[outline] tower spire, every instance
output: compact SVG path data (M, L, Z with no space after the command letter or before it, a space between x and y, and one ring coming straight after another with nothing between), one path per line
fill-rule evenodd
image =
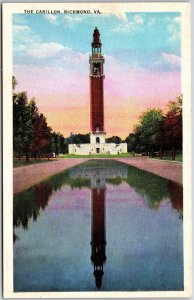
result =
M100 33L97 27L95 27L93 34L93 40L91 46L92 44L92 53L101 53L101 46L102 46L100 37Z

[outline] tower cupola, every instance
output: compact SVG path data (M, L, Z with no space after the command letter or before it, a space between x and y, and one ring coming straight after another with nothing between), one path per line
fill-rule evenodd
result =
M92 53L101 53L101 46L100 33L97 27L95 27L93 35L93 40L91 46L92 44Z

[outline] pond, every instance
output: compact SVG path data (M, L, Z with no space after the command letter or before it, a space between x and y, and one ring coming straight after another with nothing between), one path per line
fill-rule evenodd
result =
M182 186L173 182L124 164L109 160L92 160L53 176L23 192L15 195L14 200L14 291L160 291L183 290L183 197Z

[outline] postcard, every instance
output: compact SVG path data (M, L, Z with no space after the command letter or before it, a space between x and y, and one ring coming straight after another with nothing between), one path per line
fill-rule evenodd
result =
M191 113L191 69L190 4L186 2L146 3L3 3L3 240L4 294L6 298L174 298L191 296Z

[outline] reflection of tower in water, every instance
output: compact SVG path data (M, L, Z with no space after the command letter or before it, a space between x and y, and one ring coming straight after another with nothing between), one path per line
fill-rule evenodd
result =
M75 168L69 170L69 174L70 178L75 179L90 179L91 185L91 213L92 217L91 224L91 260L95 269L93 273L95 278L97 288L100 288L102 284L102 280L104 272L103 267L106 261L106 205L106 181L109 179L114 179L121 178L119 179L127 178L128 171L128 167L124 165L117 165L117 167L109 165L108 167L106 166L100 165L100 162L98 162L98 166L83 166Z
M93 263L94 267L94 272L93 272L95 279L97 289L98 288L100 288L102 284L102 277L104 273L103 270L103 264L105 263L106 259L105 246L106 248L106 241L105 218L105 195L106 191L105 187L96 187L91 190L92 204L92 221L91 240L91 244L92 250L91 259Z

